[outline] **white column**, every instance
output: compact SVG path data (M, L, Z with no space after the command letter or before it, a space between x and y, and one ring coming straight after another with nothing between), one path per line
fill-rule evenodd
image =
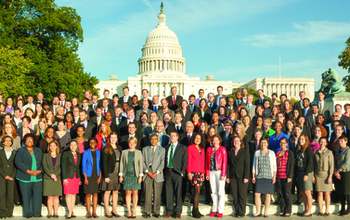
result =
M186 63L184 63L183 70L184 73L186 73Z
M164 64L164 70L167 71L168 69L168 63L165 59Z
M166 82L165 85L165 97L167 97L169 93L168 82Z

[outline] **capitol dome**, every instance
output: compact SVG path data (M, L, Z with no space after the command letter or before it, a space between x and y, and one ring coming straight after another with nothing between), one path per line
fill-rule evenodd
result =
M139 68L139 75L146 76L152 74L161 74L168 73L174 75L182 75L186 74L186 59L182 57L182 49L180 45L177 37L175 33L171 30L170 30L166 24L166 16L163 11L163 5L162 3L160 13L158 16L158 24L156 28L150 32L146 39L146 42L142 49L142 57L138 60Z

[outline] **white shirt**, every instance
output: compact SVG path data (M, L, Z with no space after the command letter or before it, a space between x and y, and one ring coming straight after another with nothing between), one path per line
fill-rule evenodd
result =
M128 102L128 97L130 96L124 96L123 100L124 98L124 102Z

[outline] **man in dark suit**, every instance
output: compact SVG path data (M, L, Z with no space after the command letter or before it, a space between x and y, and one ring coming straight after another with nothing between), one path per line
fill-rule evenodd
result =
M195 112L200 112L198 107L194 104L195 102L195 97L193 94L189 96L189 107L192 113Z
M169 135L166 134L164 129L164 125L163 121L159 120L158 120L156 124L156 132L152 134L156 134L158 137L159 141L159 145L163 147L167 146L170 142L170 138Z
M319 113L318 103L317 105L316 103L312 105L311 110L312 114L307 116L306 118L306 122L305 122L307 126L311 129L316 125L316 119Z
M39 104L38 103L43 105L44 100L44 96L43 93L39 92L37 95L37 102L36 100L35 104Z
M226 107L228 111L229 114L229 111L234 110L236 110L236 107L234 105L234 99L232 97L228 97L230 98L227 98L227 103Z
M305 117L306 117L312 114L312 113L310 109L310 100L308 98L304 98L303 101L303 108L302 112Z
M281 111L282 111L283 105L285 100L287 100L287 95L285 94L281 94L280 97L280 102L281 102L278 106L280 110Z
M213 93L209 92L211 93L208 93L208 106L211 110L212 114L218 107L218 106L215 102L215 98Z
M258 92L259 98L255 101L254 105L255 103L256 106L261 105L263 106L265 100L264 95L264 91L261 89L259 89Z
M98 95L97 94L93 94L92 97L92 104L90 104L90 106L96 113L96 110L98 106Z
M169 108L174 111L175 111L180 107L183 100L183 97L178 95L177 94L177 87L175 86L174 85L171 89L171 95L166 98L169 104Z
M222 86L218 86L217 89L217 94L214 99L214 103L219 107L220 107L219 102L220 102L220 98L224 97L226 100L227 96L225 95L223 95L223 88Z
M73 122L74 126L76 124L80 124L79 114L80 110L80 107L79 106L75 106L75 108L74 106L72 111L73 117Z
M89 102L91 102L86 98L84 97L82 100L82 105L81 109L82 109L86 110L88 115L87 120L90 120L90 118L94 117L96 114L94 110L89 106Z
M105 89L107 90L104 90L103 94L104 98L99 101L99 105L102 106L102 103L103 99L107 99L109 103L108 105L113 104L113 100L108 97L110 97L110 93L109 90Z
M136 112L136 120L139 121L139 118L142 112L146 113L149 119L150 115L150 113L153 112L153 111L149 109L149 104L148 100L143 100L142 103L143 101L142 109L141 109L137 111Z
M102 116L105 117L107 112L111 112L112 116L115 117L114 109L111 108L109 104L109 102L107 98L104 98L102 101Z
M119 126L120 136L128 135L129 133L128 128L128 124L132 122L134 122L137 130L137 132L136 130L137 136L142 136L142 126L141 122L137 121L134 120L134 109L132 107L128 107L126 111L127 115L127 119L121 121Z
M105 119L102 115L102 106L101 108L100 106L96 108L96 112L95 116L91 117L89 121L95 124L96 124L97 130L99 130L99 127L102 121L106 120Z
M163 173L165 160L165 149L158 144L159 140L157 134L151 134L151 140L150 145L146 147L142 150L143 158L143 169L145 174L143 178L144 183L145 201L145 218L149 218L152 211L152 190L154 197L154 217L159 218L160 216L160 209L162 188L164 179Z
M162 106L159 105L159 97L156 95L154 95L152 101L152 110L157 113L158 111L162 109Z
M129 88L130 87L126 86L123 88L123 92L124 96L120 98L118 102L120 106L121 105L124 103L128 103L129 106L133 106L132 97L129 96Z
M75 125L71 131L71 135L72 139L76 138L77 137L76 128L79 124L83 125L85 128L84 138L86 138L88 139L92 137L95 137L97 131L96 126L96 124L87 121L87 111L83 109L81 111L80 109L79 115L80 123Z
M331 112L332 112L330 103L329 103L324 100L325 98L325 94L321 91L319 91L318 94L318 98L319 114L320 114L324 115L325 119L325 123L330 123L331 121Z
M142 108L143 106L143 101L147 100L149 104L149 108L152 110L153 110L152 107L153 107L152 102L148 97L149 95L149 93L147 89L143 89L142 92L142 99L138 100L138 104L139 108Z
M299 94L300 100L294 103L294 109L297 109L301 111L303 108L303 99L306 98L306 93L303 91L302 90Z
M234 101L234 105L236 108L240 105L244 103L242 99L242 96L241 91L237 91L235 97L236 95L236 100Z
M129 148L128 143L128 141L130 137L135 137L137 140L137 144L136 149L141 150L141 143L142 135L140 131L139 132L137 131L138 129L135 122L130 122L127 126L128 133L124 135L121 136L120 146L121 146L123 150L127 149Z
M133 95L132 98L132 104L133 102L132 107L133 107L135 112L136 112L141 109L138 105L138 96L137 95Z
M164 218L168 218L173 216L176 218L181 218L182 208L182 180L186 174L187 164L188 162L187 151L187 147L177 142L179 137L177 132L170 132L170 144L165 147L165 173L166 195L166 215L164 215ZM176 197L176 204L174 210L174 194Z
M55 116L56 114L56 110L59 105L60 107L59 101L59 97L57 96L55 96L53 97L52 106L50 106L50 108L54 113Z
M183 118L181 112L177 112L175 115L174 122L174 124L170 125L167 130L167 134L170 134L171 131L175 131L180 135L182 133L184 133L185 129L185 122L183 122Z

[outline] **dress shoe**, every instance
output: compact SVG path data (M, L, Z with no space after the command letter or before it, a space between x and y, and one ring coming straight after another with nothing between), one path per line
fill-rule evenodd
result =
M153 217L158 218L161 216L158 214L153 214Z
M181 215L180 214L176 214L175 217L176 218L181 218Z
M152 216L150 214L146 214L145 213L144 218L150 218Z
M168 214L167 214L162 217L167 218L169 218L173 216L169 214Z

